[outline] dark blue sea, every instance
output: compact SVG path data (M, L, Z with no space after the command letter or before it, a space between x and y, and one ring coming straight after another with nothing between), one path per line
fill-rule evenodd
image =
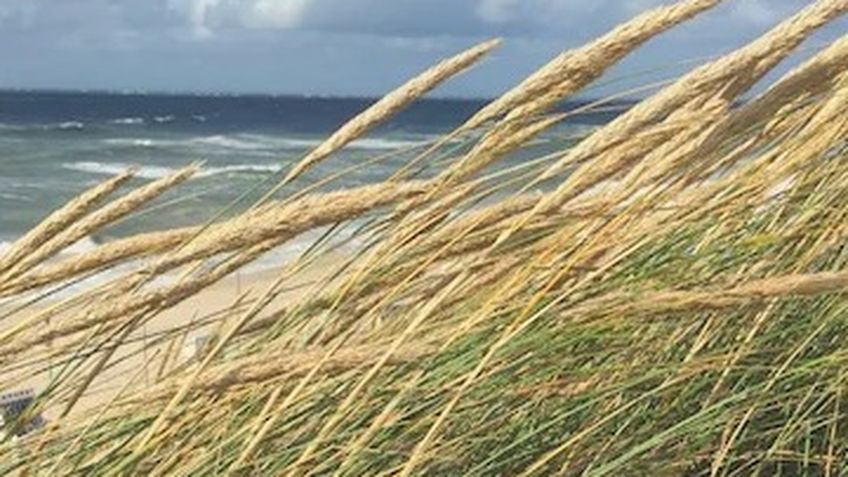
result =
M192 161L205 160L205 170L199 178L160 199L151 210L110 228L105 234L122 235L134 231L200 223L267 176L288 167L340 125L372 103L375 99L272 96L208 96L47 92L0 92L0 243L15 239L77 193L132 165L141 166L137 183L156 179ZM388 153L422 145L457 126L486 103L482 100L424 99L307 174L301 185L313 181L340 169L382 155L389 155L384 162L358 170L327 186L333 188L354 186L382 180L411 158L414 150L392 155ZM578 115L540 140L552 151L562 147L573 137L610 120L616 112ZM530 158L525 154L508 159L512 163ZM111 237L90 237L89 241L100 242ZM563 105L563 109L573 109L580 104Z

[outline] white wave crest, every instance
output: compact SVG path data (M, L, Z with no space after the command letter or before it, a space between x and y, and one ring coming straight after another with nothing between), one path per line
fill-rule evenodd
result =
M427 143L427 140L392 139L389 138L366 138L353 141L345 147L352 149L371 150L391 150L421 146ZM278 145L287 148L307 149L315 147L321 144L324 140L320 139L285 138L275 138Z
M235 134L231 135L217 135L194 137L183 139L163 139L128 137L124 138L112 138L104 139L102 143L114 146L148 148L186 148L190 149L201 148L206 152L225 151L238 151L248 153L261 153L258 155L270 155L276 151L285 150L306 150L319 146L324 140L320 138L304 138L257 134ZM351 149L366 150L394 150L415 147L426 144L428 140L393 139L389 138L367 138L354 141L346 147Z
M250 150L265 149L264 144L245 140L234 137L221 135L211 136L196 137L185 139L161 139L125 137L102 139L102 143L112 146L125 147L152 148L186 148L193 149L199 146L206 148L211 147L224 149L249 151Z
M92 161L79 161L77 162L65 163L61 164L64 169L99 175L116 175L125 171L131 166L129 164L116 162L114 163L107 163ZM152 179L156 179L164 177L175 171L171 168L160 166L145 166L140 168L136 174L137 177Z
M66 121L68 122L63 122L56 125L55 128L61 130L83 130L85 127L85 123L78 121ZM47 128L50 129L50 127Z
M159 146L167 146L172 144L174 142L168 141L160 141L148 138L111 138L103 140L103 143L114 146L129 147L142 147L147 148Z
M218 135L196 138L192 140L195 144L200 144L240 150L264 150L287 149L308 149L319 146L325 139L319 138L304 138L256 134L237 134L235 135ZM367 138L354 141L347 148L367 150L390 150L420 146L426 144L428 140L419 140L384 138Z
M0 199L20 201L31 201L30 197L23 195L5 191L0 191Z
M132 166L130 164L117 162L113 163L105 163L93 161L79 161L71 163L64 163L63 168L80 172L101 175L116 175L125 171ZM208 177L221 174L242 173L272 173L280 171L281 166L272 164L242 164L217 167L205 167L196 177ZM152 166L148 165L140 168L135 176L148 179L158 179L173 173L177 170L163 166Z
M236 165L217 167L209 167L203 170L200 175L202 177L230 173L248 172L263 173L275 173L281 171L281 166L268 164L246 164L242 165Z
M377 138L367 138L353 141L348 147L361 149L374 150L390 150L422 146L429 141L404 140L400 139Z
M141 125L145 124L145 119L140 117L125 117L123 118L118 118L110 121L110 123L120 125Z
M84 122L78 121L65 121L67 122L44 124L14 124L0 123L0 131L17 132L46 131L54 131L58 130L63 131L75 131L84 130L86 126Z
M236 150L259 150L268 148L268 143L262 140L254 138L249 135L214 135L212 136L207 136L194 138L188 141L192 144L217 147Z

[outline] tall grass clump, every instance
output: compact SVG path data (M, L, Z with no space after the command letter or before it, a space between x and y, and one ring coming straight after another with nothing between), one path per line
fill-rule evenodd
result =
M81 194L48 217L0 258L0 391L32 386L38 393L26 412L3 423L0 470L3 475L703 475L839 475L848 472L848 344L848 36L817 49L800 64L762 89L754 87L818 29L848 12L848 0L817 0L742 48L697 67L584 137L558 143L553 151L511 166L501 160L515 151L529 151L542 132L580 112L557 109L643 42L717 5L718 0L683 0L644 13L586 46L563 53L444 137L411 155L408 163L383 183L319 193L336 176L309 183L303 174L431 89L480 60L499 43L485 42L434 66L355 117L283 175L257 184L262 200L236 201L209 223L124 237L71 258L55 258L79 238L143 211L149 201L179 186L203 167L196 164L111 200L111 194L130 185L131 170ZM232 301L186 320L172 320L249 263L311 230L322 232L309 249L281 266L262 287L240 290ZM188 358L180 351L201 333L208 340ZM39 413L47 425L26 434L22 430ZM93 285L88 279L108 269L114 278Z

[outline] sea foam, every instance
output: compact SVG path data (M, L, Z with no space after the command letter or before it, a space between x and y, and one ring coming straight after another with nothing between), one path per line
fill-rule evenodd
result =
M318 146L323 142L324 138L309 138L246 133L242 134L198 136L181 139L146 138L142 137L109 138L101 140L103 144L116 147L149 148L169 148L191 150L207 153L213 153L217 152L226 153L236 151L261 155L270 155L278 151L289 150L304 151ZM356 140L346 146L350 149L378 151L388 151L422 146L427 144L430 139L418 140L375 137Z
M125 117L123 118L118 118L110 121L110 123L118 125L145 125L145 119L141 117Z
M125 171L133 165L119 162L78 161L63 164L63 168L76 171L99 175L116 175ZM280 170L282 166L271 164L241 164L216 167L205 167L196 177L206 177L223 174L234 173L274 173ZM168 167L147 165L138 168L137 177L148 179L159 179L175 172L176 169Z

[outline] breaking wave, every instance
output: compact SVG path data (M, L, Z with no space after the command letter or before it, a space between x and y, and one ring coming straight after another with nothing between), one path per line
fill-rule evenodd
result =
M140 117L126 117L122 118L115 119L110 121L110 123L118 125L145 125L145 119Z
M62 167L69 170L99 175L116 175L125 171L132 166L131 164L116 162L107 163L94 161L78 161L63 164ZM280 170L282 166L270 164L240 164L217 167L206 167L196 176L203 177L233 173L274 173ZM177 170L169 167L148 165L139 168L136 176L148 179L158 179L173 173Z
M268 153L281 150L304 150L313 148L322 143L323 138L309 138L254 134L235 134L231 135L215 135L195 137L183 139L161 139L130 137L126 138L110 138L102 140L104 144L121 147L203 149L205 153L216 150L227 151L262 152ZM428 142L424 140L419 140L384 138L368 138L355 141L346 147L353 149L366 150L392 150L422 146Z

